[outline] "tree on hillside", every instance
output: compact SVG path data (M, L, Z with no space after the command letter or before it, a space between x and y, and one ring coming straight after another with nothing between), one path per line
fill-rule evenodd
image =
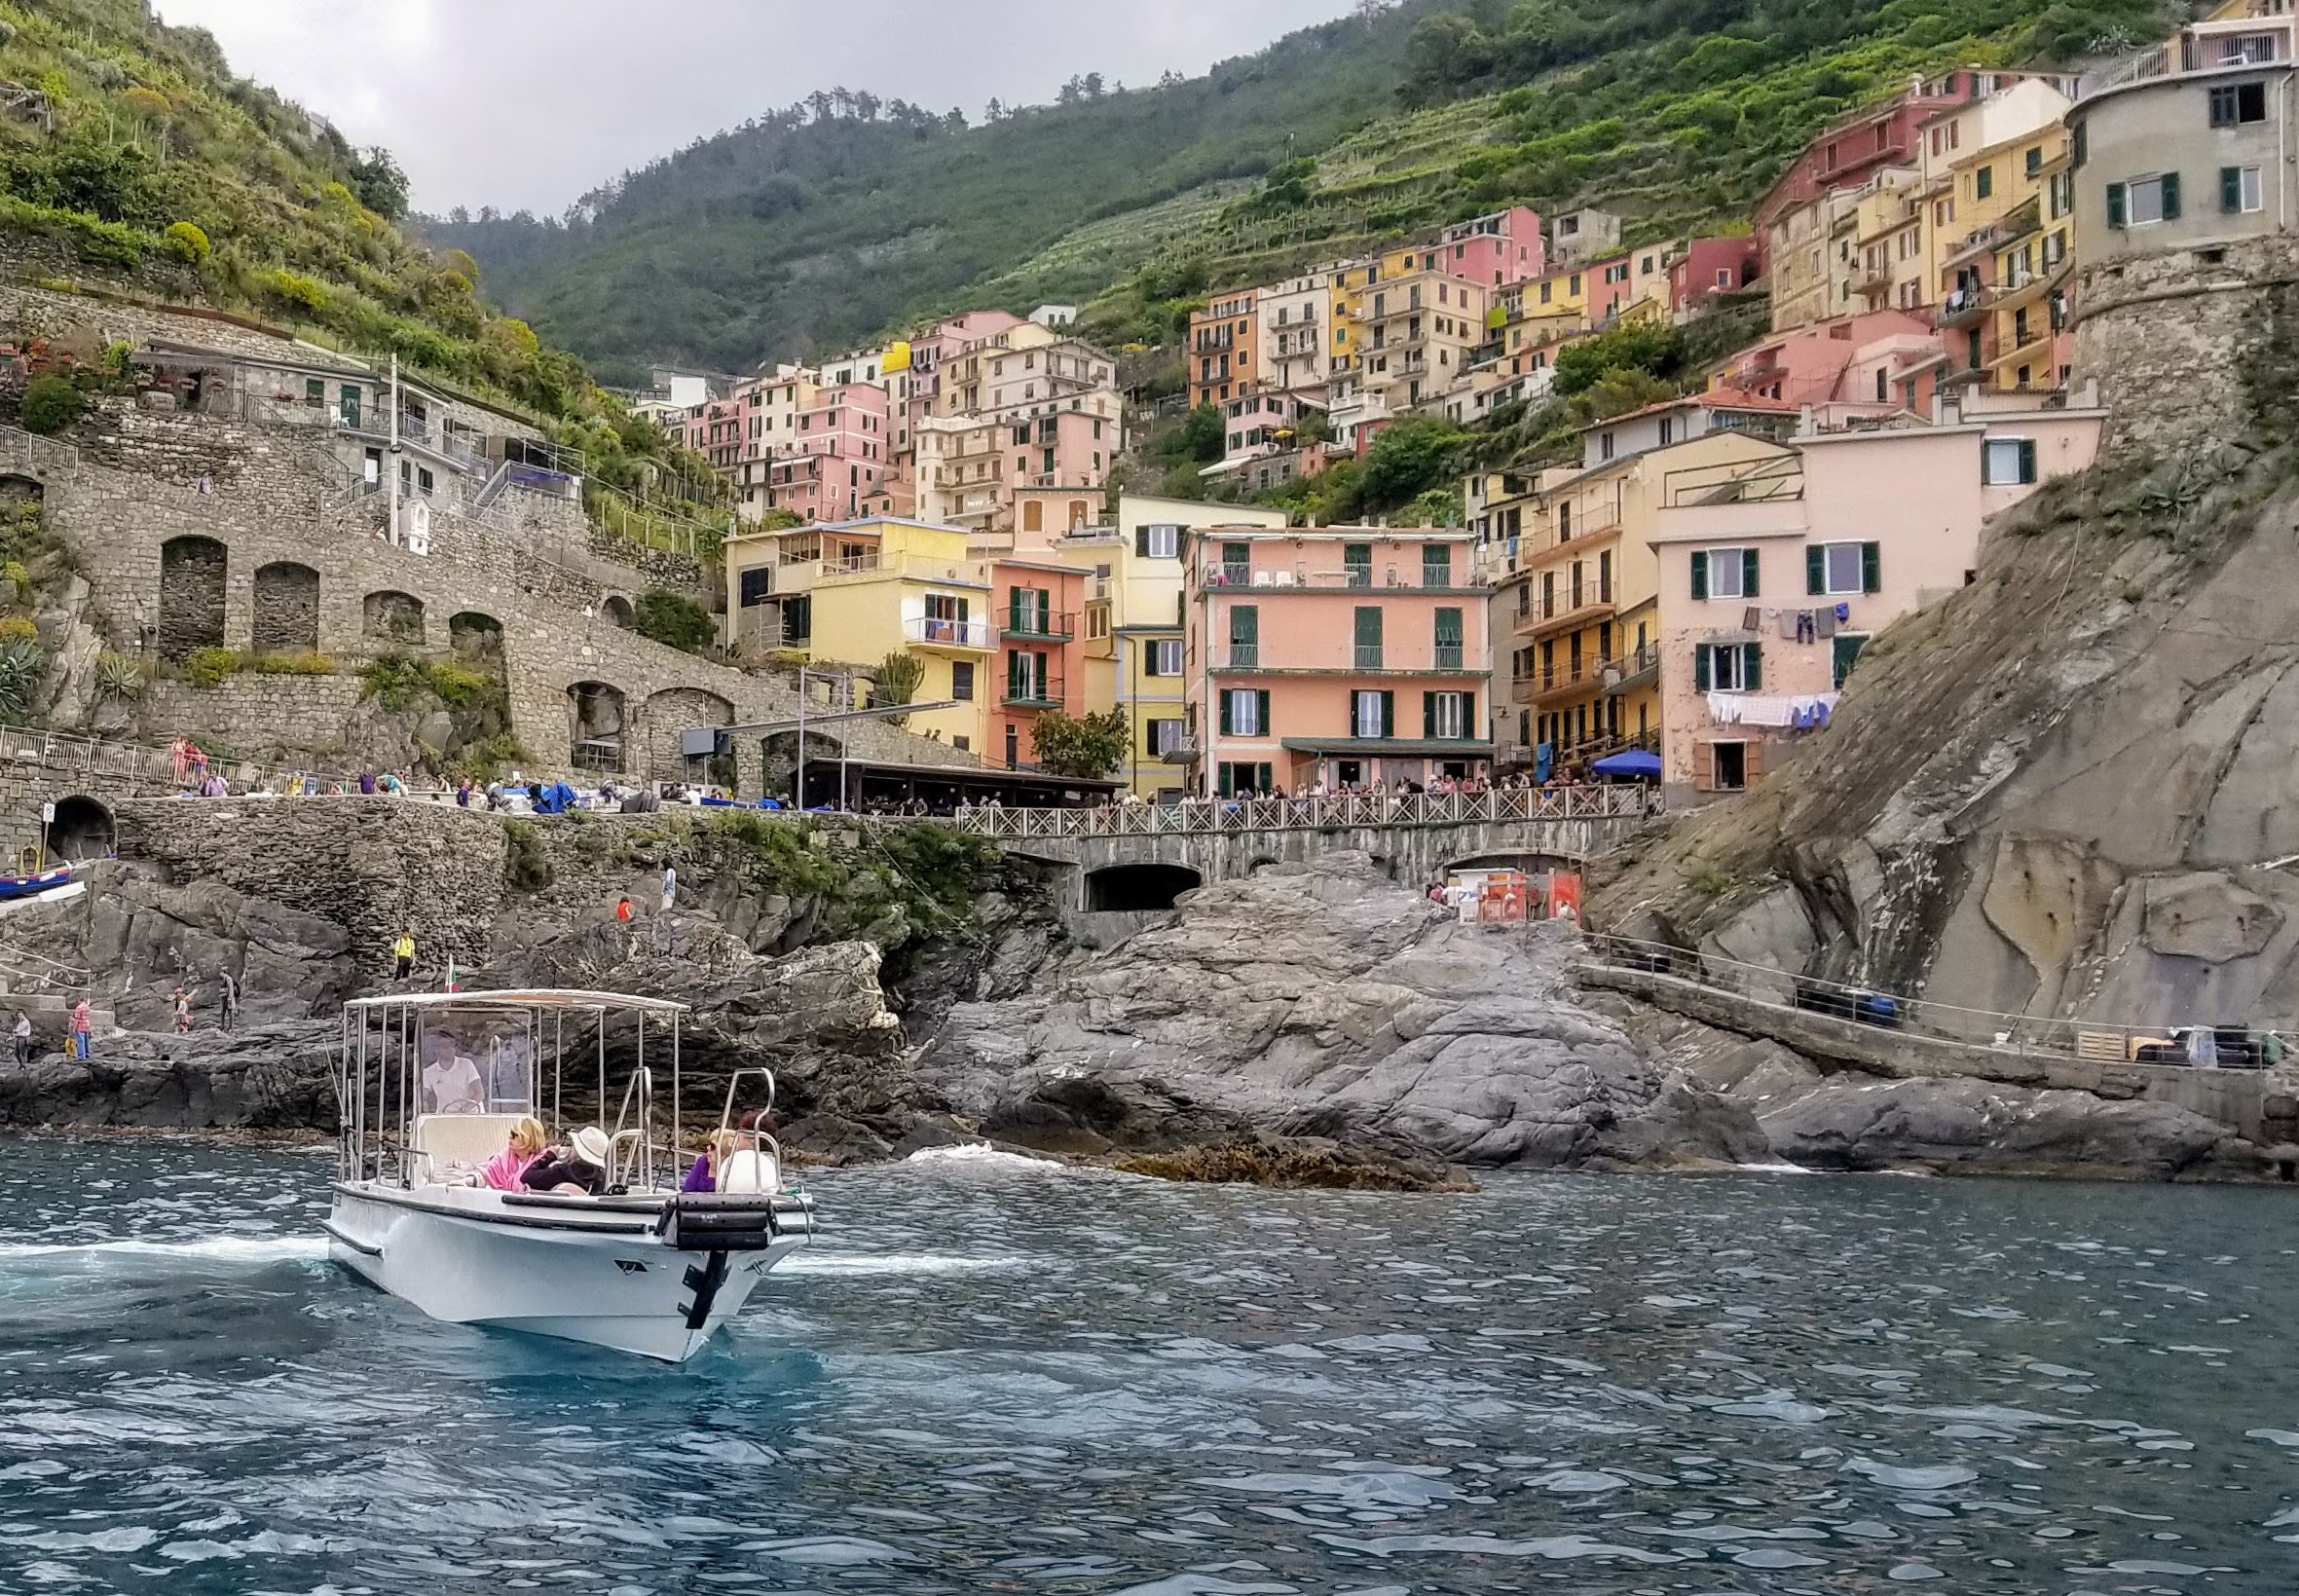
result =
M372 146L350 164L348 185L365 208L389 219L404 219L408 210L408 180L391 153L383 146Z
M1569 345L1559 352L1554 362L1553 391L1560 397L1570 397L1587 390L1610 372L1640 371L1658 378L1674 378L1682 365L1684 335L1672 324L1654 321L1636 321Z
M1129 726L1125 711L1115 709L1073 719L1060 710L1042 711L1032 722L1032 738L1041 767L1050 774L1089 780L1105 779L1119 768L1129 748Z
M1185 420L1181 432L1183 458L1205 464L1210 464L1222 459L1225 452L1226 436L1225 421L1219 408L1209 403L1194 407Z
M1410 415L1396 421L1381 432L1364 458L1360 482L1366 509L1386 514L1409 503L1428 491L1444 486L1455 473L1457 452L1467 435L1450 422L1437 417Z

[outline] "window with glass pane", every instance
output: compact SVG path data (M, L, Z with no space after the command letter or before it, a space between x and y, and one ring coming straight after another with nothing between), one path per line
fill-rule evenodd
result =
M1357 669L1380 669L1383 662L1383 612L1377 607L1362 607L1355 610L1353 623L1354 664Z
M1423 586L1434 588L1446 588L1452 585L1452 547L1445 544L1425 544L1423 550Z
M1145 675L1179 678L1183 673L1183 643L1179 640L1157 640L1148 645Z
M1432 734L1437 739L1458 740L1466 735L1466 695L1457 692L1440 692L1432 695L1431 710Z
M1224 696L1227 702L1229 734L1240 737L1255 737L1263 734L1259 712L1260 694L1250 689L1225 689Z
M1229 666L1238 669L1258 668L1258 610L1256 606L1237 606L1230 611L1230 632Z
M1176 558L1179 554L1181 528L1175 524L1156 524L1146 527L1146 554L1153 558Z
M1462 668L1464 651L1462 623L1463 611L1452 608L1441 608L1436 611L1434 633L1435 668L1443 670L1457 670Z
M1250 544L1231 542L1222 544L1222 581L1232 585L1244 585L1250 583Z
M1745 597L1744 580L1745 563L1742 550L1735 548L1709 551L1707 562L1710 596L1720 600Z
M1856 594L1864 590L1862 544L1854 543L1829 543L1824 550L1825 592L1830 595Z
M1344 559L1348 584L1352 586L1370 586L1372 582L1372 556L1370 544L1354 543L1344 545Z
M1358 738L1381 738L1384 734L1383 695L1377 691L1358 690L1352 693L1352 734Z

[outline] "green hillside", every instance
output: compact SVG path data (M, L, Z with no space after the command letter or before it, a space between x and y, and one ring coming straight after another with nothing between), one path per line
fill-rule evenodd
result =
M2116 53L2169 25L2159 0L1419 0L1373 2L1349 19L1304 31L1201 78L1116 93L1074 84L1062 104L1009 113L984 127L840 91L693 145L592 195L567 223L492 215L425 224L430 236L486 263L491 288L543 331L621 377L656 360L727 370L849 345L940 309L984 301L1020 311L1046 300L1096 301L1089 326L1105 338L1156 340L1169 323L1173 296L1242 282L1503 204L1530 203L1547 212L1599 204L1624 212L1638 236L1731 228L1822 122L1924 71L1952 63L2054 62Z

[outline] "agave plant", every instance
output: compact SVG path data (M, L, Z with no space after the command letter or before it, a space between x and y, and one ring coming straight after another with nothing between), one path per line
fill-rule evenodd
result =
M49 657L36 642L20 639L0 645L0 720L20 724L26 719L37 702L49 671Z
M96 685L99 695L106 702L125 703L139 698L145 685L141 665L132 657L106 650L98 655Z

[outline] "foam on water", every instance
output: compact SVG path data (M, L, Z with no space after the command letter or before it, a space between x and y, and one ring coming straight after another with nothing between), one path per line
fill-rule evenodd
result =
M983 1143L960 1143L921 1149L907 1156L902 1162L908 1166L955 1165L985 1169L1018 1169L1040 1172L1070 1172L1071 1167L1055 1160L1014 1153Z
M791 1254L776 1270L777 1275L846 1277L963 1275L1018 1271L1031 1267L1031 1260L1017 1257L987 1258L919 1254L868 1254L829 1252L809 1247Z
M0 1242L0 1268L15 1260L84 1261L93 1263L112 1257L184 1262L268 1265L280 1262L321 1260L328 1256L328 1241L323 1235L226 1236L171 1240L130 1238L89 1243L33 1243Z

